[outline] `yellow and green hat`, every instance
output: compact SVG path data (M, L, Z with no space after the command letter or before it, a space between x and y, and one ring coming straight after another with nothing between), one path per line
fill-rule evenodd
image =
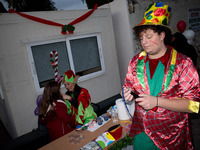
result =
M170 29L170 30L172 34L172 29L168 26L169 16L170 16L171 8L170 6L166 5L162 2L155 2L157 3L153 3L149 5L145 13L144 12L144 17L141 23L133 27L134 30L137 27L145 25L158 25L168 27L166 28Z

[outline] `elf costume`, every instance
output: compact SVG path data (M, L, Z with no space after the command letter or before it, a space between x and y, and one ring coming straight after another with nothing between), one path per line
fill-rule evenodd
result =
M199 84L199 77L195 67L192 62L190 58L178 52L171 47L167 46L167 50L164 56L160 58L156 59L149 59L145 51L144 51L137 55L132 58L129 64L124 87L130 87L134 93L143 93L165 98L172 99L184 98L191 102L192 107L196 109L189 109L195 112L199 110L199 102L194 101L199 101L199 95L200 91ZM167 149L165 150L176 149L182 150L189 149L193 149L189 131L188 113L177 112L158 107L156 111L152 110L148 110L148 111L144 109L135 102L135 110L133 118L135 122L131 124L130 136L134 137L134 142L138 142L141 145L148 144L148 147L145 149ZM149 6L142 22L137 27L144 25L162 25L167 27L168 20L171 9L169 6L159 2L158 3L154 3ZM143 140L137 141L139 135ZM136 148L141 150L141 147ZM142 141L146 141L143 144ZM192 104L193 102L196 104Z
M91 98L89 92L84 88L79 87L77 84L75 84L74 92L68 91L65 93L73 98L70 100L65 100L66 103L68 108L68 113L76 117L76 124L85 124L92 120L96 117L97 117L96 113L94 111L92 106L91 105ZM76 78L76 77L72 70L68 70L63 76L64 77L63 82L67 82L76 83Z

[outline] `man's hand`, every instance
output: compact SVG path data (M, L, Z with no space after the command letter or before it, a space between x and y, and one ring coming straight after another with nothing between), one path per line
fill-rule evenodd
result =
M138 98L137 97L136 102L138 102L138 104L146 110L148 110L152 109L157 106L157 97L152 96L148 94L139 94L140 98Z
M134 97L131 93L131 89L125 87L123 90L124 90L124 97L126 101L132 101ZM122 90L120 93L123 98L122 94Z

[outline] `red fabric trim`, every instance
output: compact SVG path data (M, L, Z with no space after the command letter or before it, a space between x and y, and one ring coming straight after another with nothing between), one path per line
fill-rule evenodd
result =
M21 16L34 21L49 25L58 26L65 26L63 25L58 23L43 19L33 16L32 16L18 12L14 11L16 10L10 9L9 8L9 13L15 13Z
M75 20L68 24L72 25L76 24L84 20L88 17L96 10L98 5L96 3L94 7L94 8L85 14Z
M67 25L69 27L66 27L66 25L62 25L62 24L47 20L40 18L25 14L18 12L14 11L16 10L10 9L9 8L9 13L15 13L21 16L34 21L45 24L55 26L60 26L62 29L61 33L64 34L68 33L66 31L67 29L69 33L73 33L73 32L75 28L73 27L71 27L71 26L80 22L84 20L90 16L97 8L97 6L99 5L95 4L94 8L88 12L78 18Z

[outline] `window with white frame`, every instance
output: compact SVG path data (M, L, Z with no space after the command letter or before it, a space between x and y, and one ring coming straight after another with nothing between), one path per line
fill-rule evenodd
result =
M85 80L98 76L104 73L105 69L104 61L103 57L101 40L99 34L89 34L91 35L86 35L71 37L64 39L58 39L39 42L35 42L27 44L27 49L29 61L31 68L33 78L37 93L41 93L46 83L51 80L55 80L55 72L51 65L50 60L55 58L54 56L50 59L50 52L54 50L58 52L58 74L63 75L67 70L71 69L77 74L75 75L80 75L79 82Z

